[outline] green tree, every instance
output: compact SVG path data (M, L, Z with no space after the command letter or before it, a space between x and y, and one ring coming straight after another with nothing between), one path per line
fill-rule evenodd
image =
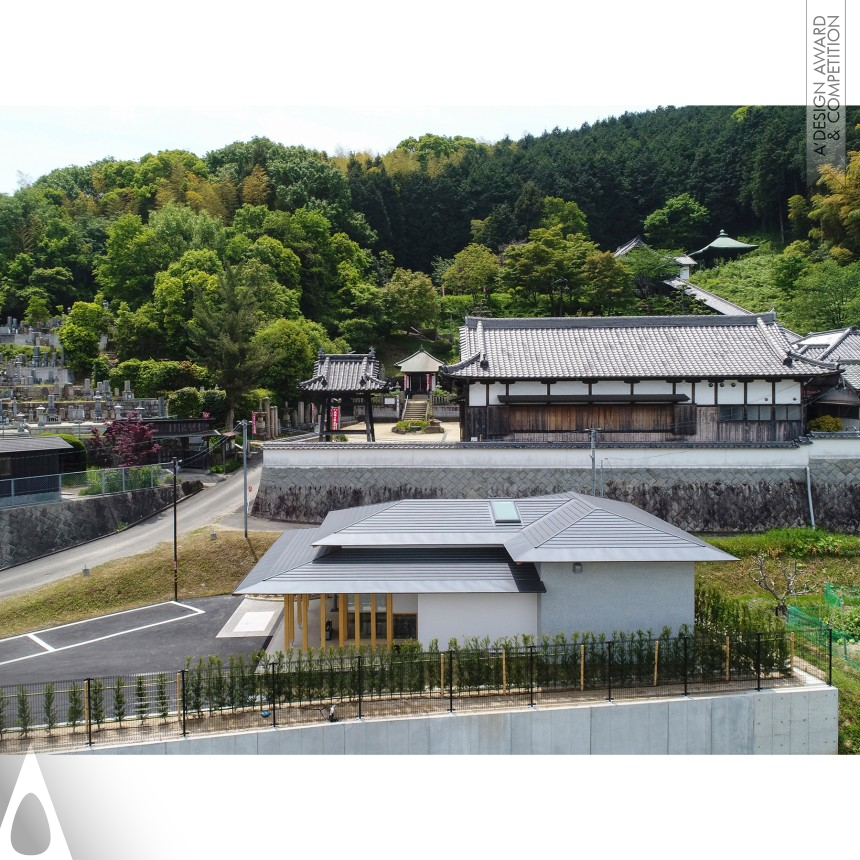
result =
M169 414L181 418L190 418L199 417L203 410L203 395L198 388L186 387L171 393L168 397L167 402L167 406Z
M28 693L25 686L19 685L17 689L17 719L19 728L22 736L27 737L30 729L32 719Z
M145 678L139 675L136 677L135 692L135 710L139 721L142 725L149 711L149 699Z
M76 726L85 718L82 691L80 687L77 683L73 683L69 689L68 697L67 721L75 731Z
M226 429L232 429L235 406L242 393L253 387L254 381L266 363L266 357L253 340L258 318L258 311L252 296L240 289L232 269L228 267L219 278L217 298L213 299L200 297L195 303L193 316L188 325L192 356L206 366L218 386L224 390L227 409Z
M709 220L709 211L689 194L685 192L667 200L664 205L646 217L644 223L644 232L650 243L657 247L682 249L688 252L696 250L705 238L705 233Z
M28 304L24 316L24 321L31 326L35 326L48 321L51 317L51 313L47 295L43 290L34 291L30 293Z
M302 318L293 320L283 319L271 322L255 334L253 340L253 347L266 357L266 362L259 374L260 381L274 392L279 403L294 401L298 394L298 383L310 378L318 351L331 352L344 352L348 350L347 344L332 341L322 326L317 323Z
M648 246L641 245L620 258L620 262L633 278L637 293L643 297L651 295L659 288L662 282L678 275L679 268L668 252L654 249Z
M532 231L526 244L508 246L505 252L499 281L516 296L522 310L527 313L561 316L573 314L616 313L629 311L633 301L633 279L621 263L608 252L601 252L594 243L577 234L564 236L560 224L550 228L538 228Z
M43 711L47 733L51 734L56 724L57 717L54 687L52 683L49 682L45 684L43 691Z
M126 699L124 689L124 679L116 676L113 693L113 704L114 718L121 727L122 722L126 715Z
M105 718L104 693L104 683L99 679L93 679L90 686L90 712L92 721L100 728Z
M99 352L100 339L102 335L107 333L110 323L110 315L98 300L93 302L76 302L60 327L58 336L65 353L65 362L78 371L88 371Z
M156 683L156 706L159 717L166 722L168 716L169 704L167 685L167 678L165 674L161 673L157 676Z
M394 328L405 330L414 327L435 327L439 321L440 303L439 295L429 277L425 274L398 268L383 289L383 296L388 318Z
M860 262L841 266L833 260L827 260L810 267L805 275L798 280L793 303L794 320L805 322L806 330L830 330L860 324Z
M441 278L441 284L445 293L456 294L467 294L476 298L480 295L487 296L492 292L496 284L501 267L497 255L490 251L486 246L472 243L468 245L455 256Z
M548 228L558 225L562 228L563 235L577 234L588 235L587 218L575 201L566 201L557 197L548 196L543 199L542 214L538 227Z

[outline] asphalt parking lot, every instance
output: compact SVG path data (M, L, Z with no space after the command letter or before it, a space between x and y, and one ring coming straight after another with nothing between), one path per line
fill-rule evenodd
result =
M0 686L39 683L155 672L175 672L185 667L187 657L221 656L225 661L230 654L251 652L266 647L279 616L277 605L266 601L249 601L239 597L223 596L159 604L11 637L0 639Z

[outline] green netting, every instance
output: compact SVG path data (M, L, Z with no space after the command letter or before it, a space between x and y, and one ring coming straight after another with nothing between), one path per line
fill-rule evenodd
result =
M786 625L788 629L801 635L825 650L829 647L830 627L825 620L816 615L809 614L796 606L787 606ZM833 656L839 658L855 669L860 669L860 642L852 635L834 626L833 631Z
M831 607L842 607L848 605L860 605L860 588L845 586L836 586L829 584L825 584L825 590L824 594L827 605Z

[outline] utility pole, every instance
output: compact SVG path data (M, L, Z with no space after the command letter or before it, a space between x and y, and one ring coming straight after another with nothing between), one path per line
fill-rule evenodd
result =
M596 458L597 436L599 428L595 429L589 428L590 438L591 459L592 481L592 496L596 496Z
M248 440L247 439L247 420L242 420L243 434L243 500L244 522L244 534L246 541L248 537L248 484L247 461Z
M178 557L177 534L177 483L178 461L174 456L173 461L173 557L173 579L174 601L178 601Z

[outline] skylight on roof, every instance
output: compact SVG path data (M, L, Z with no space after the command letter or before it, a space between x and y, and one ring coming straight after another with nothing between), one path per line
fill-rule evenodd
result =
M521 518L515 502L506 500L491 500L491 506L494 520L496 524L521 523Z

